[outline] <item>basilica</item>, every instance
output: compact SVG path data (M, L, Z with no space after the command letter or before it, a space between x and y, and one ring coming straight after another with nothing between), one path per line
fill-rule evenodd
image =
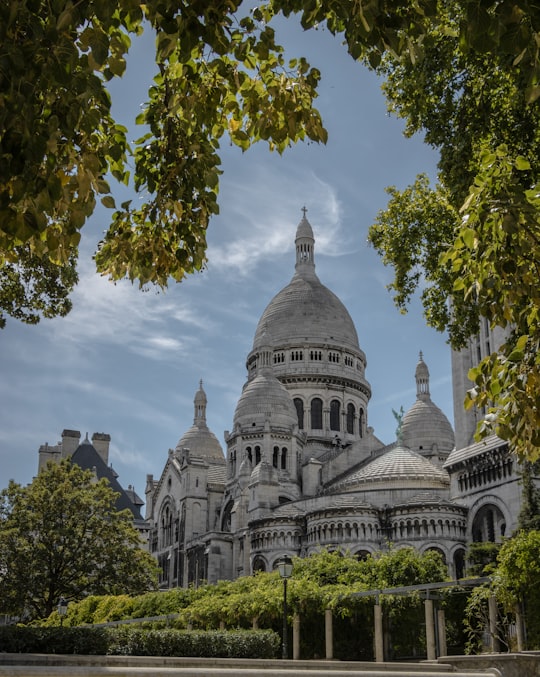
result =
M224 448L206 423L207 400L202 381L194 396L193 424L181 437L175 449L171 449L159 479L147 475L146 510L150 552L159 560L161 587L184 587L271 570L282 555L305 557L322 548L337 549L361 557L389 547L411 546L421 551L433 549L441 553L453 578L465 575L465 551L471 541L496 541L515 530L521 499L519 466L505 443L495 437L478 444L472 440L479 412L462 410L468 370L503 339L486 326L465 350L452 354L456 432L430 395L428 367L421 353L416 367L416 401L400 419L395 442L385 446L369 426L370 383L366 380L366 357L360 346L354 322L342 302L318 278L315 265L315 239L305 212L295 232L296 261L293 279L269 302L256 328L252 348L246 358L247 378L233 415L231 430L224 433Z

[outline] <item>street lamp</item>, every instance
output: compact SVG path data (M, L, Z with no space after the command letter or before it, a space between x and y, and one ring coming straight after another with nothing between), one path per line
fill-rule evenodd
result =
M277 566L280 576L283 581L283 626L282 649L282 659L286 659L288 656L288 645L287 638L288 634L287 623L287 580L291 577L293 568L291 557L284 555L281 559L277 561Z
M60 624L62 627L64 616L65 616L67 612L68 602L63 596L61 596L58 603L57 610L60 617Z

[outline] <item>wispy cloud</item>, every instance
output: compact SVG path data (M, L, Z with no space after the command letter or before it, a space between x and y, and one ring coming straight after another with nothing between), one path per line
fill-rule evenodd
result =
M122 435L116 441L111 439L109 460L114 467L123 466L129 468L136 468L142 471L148 470L148 452L132 448L130 445L131 440L124 439ZM120 480L125 489L127 486L124 478L120 477ZM136 487L138 493L142 487Z
M92 262L83 259L79 269L80 281L73 294L73 309L67 317L54 321L47 325L53 341L61 337L64 347L69 344L74 352L73 359L77 359L78 352L87 346L105 345L122 346L127 350L154 359L163 359L167 354L187 352L194 341L188 328L210 328L215 325L214 321L206 316L202 308L194 306L188 295L183 298L172 290L170 295L153 291L141 292L137 287L125 281L113 284L95 272Z
M314 226L319 250L331 255L336 253L336 235L340 228L341 209L336 189L316 176L313 172L306 173L289 164L284 172L277 172L266 164L252 166L250 175L242 175L240 180L229 186L225 177L225 203L222 210L224 215L209 246L209 268L214 270L233 269L235 274L246 278L262 261L266 263L291 251L295 228L301 217L300 207L305 206L317 216L317 222ZM257 207L255 219L253 215L253 199L255 195ZM293 214L298 216L295 224L290 221Z

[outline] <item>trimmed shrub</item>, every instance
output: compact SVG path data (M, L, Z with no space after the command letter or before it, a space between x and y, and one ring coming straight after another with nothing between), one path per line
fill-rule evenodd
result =
M0 626L0 649L5 652L18 653L47 653L93 655L106 655L109 644L108 632L105 628L71 627Z
M248 658L273 658L279 655L280 639L278 634L268 630L206 631L180 631L171 629L147 630L124 626L110 629L111 641L108 653L120 655L170 656Z
M14 653L45 653L95 655L121 655L249 658L273 658L279 656L280 640L279 635L269 630L205 631L182 631L171 629L156 630L124 626L110 628L76 627L60 627L0 626L0 651Z

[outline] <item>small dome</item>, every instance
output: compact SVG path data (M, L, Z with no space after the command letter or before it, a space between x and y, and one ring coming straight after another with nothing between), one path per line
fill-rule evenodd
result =
M399 445L388 451L344 480L340 485L345 490L374 488L378 489L387 488L411 488L416 486L420 488L448 488L450 479L448 473L438 468L422 456L403 446ZM371 488L365 485L374 485Z
M283 385L271 374L264 372L259 374L246 384L237 404L234 416L234 425L242 427L263 427L267 420L272 428L283 428L290 430L297 424L298 420L295 406L290 395Z
M217 459L224 460L224 455L220 444L216 436L210 431L206 425L203 426L195 424L188 429L179 441L176 447L176 452L181 452L182 449L189 449L192 455L203 457L209 459Z
M418 399L402 418L401 432L403 444L417 452L426 455L437 453L441 455L448 455L455 446L455 439L453 429L446 415L430 399L426 400Z
M455 439L452 427L445 414L431 401L429 389L429 370L423 359L421 351L415 373L417 388L417 400L402 418L400 432L401 442L409 448L426 456L443 457L448 455L455 446Z
M224 454L217 438L209 429L206 422L206 409L207 401L206 394L203 388L201 379L199 388L194 398L194 423L185 433L181 438L176 446L176 452L180 453L185 448L189 449L193 455L209 459L218 459L224 462Z

